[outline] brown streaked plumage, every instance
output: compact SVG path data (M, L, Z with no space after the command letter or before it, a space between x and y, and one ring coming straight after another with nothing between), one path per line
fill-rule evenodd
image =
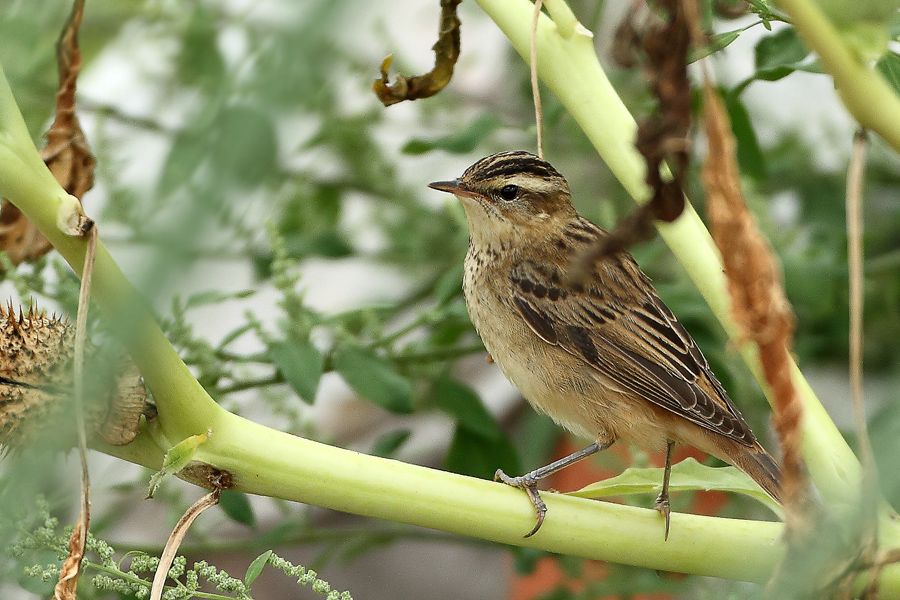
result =
M430 183L431 188L452 193L462 200L469 224L470 244L465 263L464 290L470 317L492 358L535 408L576 434L596 442L584 450L521 477L509 477L498 470L497 478L527 491L538 512L538 523L529 535L538 531L546 510L536 488L538 480L621 439L650 450L667 449L667 467L657 509L665 515L668 536L668 470L673 443L689 444L742 469L776 500L780 497L778 466L759 443L713 373L696 343L673 315L631 256L624 252L598 262L583 283L570 283L566 275L572 259L608 233L578 215L571 203L568 182L548 163L525 151L496 153L475 163L456 181Z

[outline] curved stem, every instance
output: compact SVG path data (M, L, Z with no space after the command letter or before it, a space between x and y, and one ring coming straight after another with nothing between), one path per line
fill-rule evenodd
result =
M833 78L836 89L846 108L861 126L878 133L896 152L900 152L900 103L900 99L878 72L866 65L854 52L834 25L815 2L808 0L778 0L778 4L790 15L794 26L800 36L809 47L818 54L824 68Z

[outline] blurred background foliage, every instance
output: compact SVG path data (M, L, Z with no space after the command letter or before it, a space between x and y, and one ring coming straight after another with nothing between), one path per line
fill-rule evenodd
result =
M480 477L490 477L498 466L512 473L547 462L561 433L544 418L491 399L470 379L494 368L479 365L483 349L469 322L459 288L467 233L460 208L424 188L427 181L452 177L477 158L502 149L533 147L534 127L527 69L471 2L461 7L463 50L456 81L435 99L384 109L369 90L382 55L401 47L394 65L406 74L429 63L438 2L406 3L428 29L414 37L389 24L400 7L360 2L265 3L150 0L126 3L89 2L80 40L86 56L79 101L89 140L99 160L98 185L85 201L115 255L154 305L167 332L206 389L226 407L276 427L383 456L397 456ZM786 87L750 104L745 97L779 79L825 78L792 32L762 0L751 2L752 14L733 22L702 1L713 52L755 31L750 78L720 76L737 139L747 198L783 263L788 295L798 316L795 351L802 367L844 379L847 357L847 301L844 184L851 130L845 118L824 135L767 122ZM869 377L892 391L900 379L900 219L898 158L874 139L866 172L866 312L865 365ZM228 494L221 505L227 518L246 526L236 547L251 553L273 547L308 547L316 568L355 560L400 539L447 540L411 529L358 520L349 525L304 507ZM49 121L56 81L54 42L70 8L69 2L10 0L0 8L0 58L36 141ZM715 370L758 432L767 431L768 406L706 306L659 239L633 249L669 304L702 346ZM547 156L570 180L578 207L589 218L608 228L633 204L602 165L580 130L550 94L544 93ZM12 515L43 491L54 513L73 518L72 462L24 452L0 464L0 514ZM126 535L133 501L145 488L147 472L108 463L96 470L94 533L128 538L120 547L158 551L157 540ZM720 597L722 582L662 578L638 569L611 566L607 574L577 592L563 586L541 598L557 600L663 592L682 597ZM53 254L33 264L4 270L8 294L73 314L78 282ZM900 507L900 404L889 390L869 395L872 427L885 493ZM610 78L638 119L654 109L640 72L609 65ZM439 412L453 433L434 454L406 447L416 438L417 416ZM572 7L587 27L598 32L598 48L609 48L611 10L601 1L579 0ZM195 492L172 484L157 496L159 529L164 532ZM0 558L0 582L45 596L51 584L22 576L20 563ZM320 427L321 408L349 390L359 399L337 411L348 429ZM225 552L229 544L201 525L188 552ZM900 82L900 57L890 52L877 65L895 86ZM512 549L519 572L533 571L541 554ZM722 514L762 514L744 500L729 498ZM0 517L0 537L13 536L30 517L16 513L16 522ZM703 200L695 161L687 193L702 212ZM573 577L583 572L583 560L560 559L561 568ZM728 583L730 597L752 597L754 588ZM376 433L361 433L372 414L381 415ZM82 586L84 598L109 596ZM495 36L479 43L476 27ZM481 78L465 78L474 62ZM618 470L621 458L600 459ZM481 51L496 55L479 63Z

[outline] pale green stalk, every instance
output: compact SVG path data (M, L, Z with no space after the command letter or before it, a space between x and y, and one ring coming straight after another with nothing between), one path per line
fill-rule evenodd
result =
M848 110L861 126L880 135L896 152L900 152L900 99L878 72L868 66L829 19L818 4L811 0L778 0L778 4L788 13L797 32L807 45L818 54L822 66L833 78L836 90ZM882 0L887 8L883 23L872 26L886 28L891 14L891 4L896 11L897 1ZM851 2L845 0L846 12L852 14L854 9Z

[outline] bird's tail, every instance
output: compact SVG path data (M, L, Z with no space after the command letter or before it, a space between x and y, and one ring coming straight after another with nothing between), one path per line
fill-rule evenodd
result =
M757 444L752 448L748 449L744 446L740 451L733 453L734 464L756 481L775 501L782 502L781 471L779 466L761 445Z

